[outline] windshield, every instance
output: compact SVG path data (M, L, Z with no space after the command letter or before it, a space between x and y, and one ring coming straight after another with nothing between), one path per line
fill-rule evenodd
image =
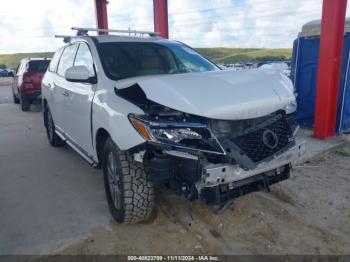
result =
M218 67L187 46L181 44L169 43L164 43L160 44L156 43L134 42L114 42L110 43L101 43L99 47L101 59L104 69L109 78L116 80L139 76L162 74L175 74L195 72L202 72L219 70Z
M48 66L50 62L50 60L34 60L29 62L29 69L34 72L41 73L47 72L46 71Z

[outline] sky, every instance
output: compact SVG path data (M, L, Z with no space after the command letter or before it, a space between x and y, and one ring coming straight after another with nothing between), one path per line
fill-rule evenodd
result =
M170 38L184 42L192 47L225 47L258 48L291 48L293 41L301 30L302 25L309 21L321 18L322 0L168 0L169 22L169 28ZM54 34L72 34L70 28L74 26L87 27L95 27L94 0L0 0L0 53L36 52L53 51L62 45L62 40L54 38ZM109 27L115 29L153 30L153 0L109 0L108 11ZM346 15L350 14L349 7Z

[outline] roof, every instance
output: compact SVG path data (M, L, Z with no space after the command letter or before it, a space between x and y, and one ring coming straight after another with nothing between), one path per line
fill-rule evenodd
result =
M112 42L169 42L169 40L164 38L160 37L158 32L144 31L131 30L103 29L91 28L73 27L70 29L77 31L77 36L61 35L54 35L58 38L62 38L65 43L78 41L82 39L86 41L91 38L96 39L99 43ZM108 32L108 35L89 35L88 32Z
M302 26L302 30L299 34L299 37L307 37L316 36L320 36L320 28L321 20L314 20L307 23ZM346 33L350 32L350 18L346 18L345 29L345 33Z
M95 38L101 43L108 42L150 42L169 41L159 37L146 37L132 36L128 36L110 35L102 35L98 36L92 36Z
M100 43L117 42L115 43L122 42L136 42L141 43L139 42L150 43L158 43L160 44L165 43L169 43L177 44L181 43L175 40L171 40L160 37L147 37L129 36L109 35L100 35L98 36L72 36L70 41L71 43L79 41L82 39L86 41L89 41L89 39L95 39Z

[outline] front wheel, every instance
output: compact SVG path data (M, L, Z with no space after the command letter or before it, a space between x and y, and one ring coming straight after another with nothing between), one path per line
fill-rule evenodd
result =
M141 222L149 219L152 213L154 205L154 189L149 177L145 171L143 164L135 161L132 156L127 152L119 150L112 140L108 138L104 146L102 160L102 167L104 175L104 180L106 195L110 211L113 217L118 223L131 224Z

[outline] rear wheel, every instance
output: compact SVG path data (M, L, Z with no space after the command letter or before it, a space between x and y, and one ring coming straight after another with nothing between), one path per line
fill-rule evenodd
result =
M153 185L144 169L143 164L135 161L132 156L127 152L119 150L112 140L108 138L104 146L102 158L102 167L104 175L104 180L106 195L110 211L114 219L119 223L132 224L147 220L151 217L154 205L154 190Z
M12 88L12 90L13 100L15 104L19 104L20 103L20 99L16 96L13 90Z
M65 144L63 140L57 135L55 131L55 127L53 119L49 108L46 104L45 106L44 111L44 122L48 139L50 144L55 147L57 147L61 146Z
M21 94L20 97L20 102L22 111L29 111L30 109L30 103L27 97L23 94Z

